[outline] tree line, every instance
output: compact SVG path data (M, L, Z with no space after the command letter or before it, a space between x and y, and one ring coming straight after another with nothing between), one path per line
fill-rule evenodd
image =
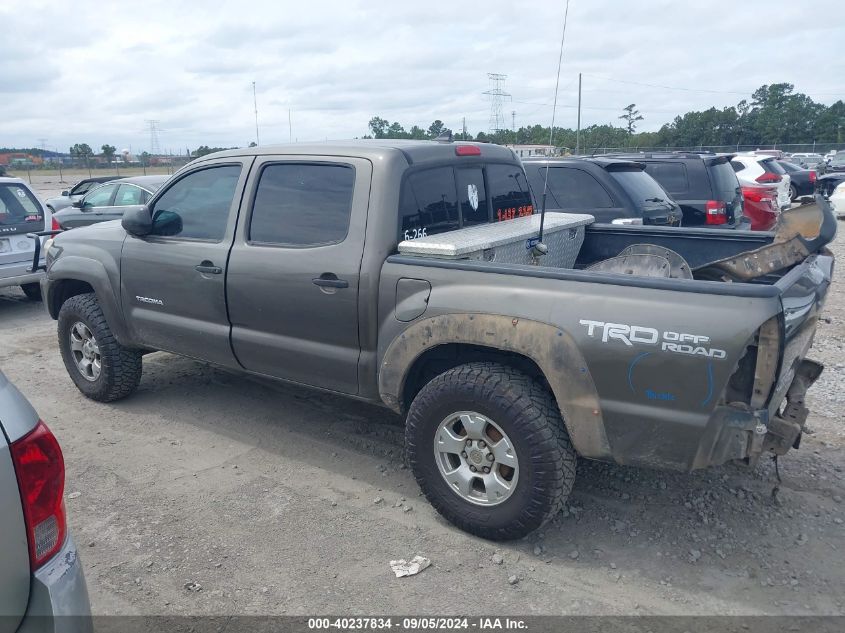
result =
M678 116L655 132L636 132L637 124L645 118L634 103L621 109L624 126L592 125L581 129L580 148L621 147L680 147L753 145L758 146L803 143L845 143L845 102L839 100L829 106L813 101L808 95L794 92L794 84L778 83L762 86L753 92L750 100L742 100L735 106L694 111ZM455 135L458 139L505 144L548 144L550 127L535 123L515 130L501 130L495 133L480 132L475 135ZM407 132L401 124L376 116L369 121L367 138L434 138L443 130L443 123L438 119L426 130L414 124ZM576 148L576 130L555 126L554 142L557 147Z

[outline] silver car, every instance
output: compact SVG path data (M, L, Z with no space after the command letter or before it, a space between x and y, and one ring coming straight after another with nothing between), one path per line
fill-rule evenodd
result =
M111 220L120 219L127 210L143 206L169 177L165 175L148 175L123 178L101 185L91 190L70 206L56 212L53 217L61 229L71 229Z
M0 633L43 631L89 633L92 629L89 598L76 547L68 532L64 504L64 463L61 450L55 438L26 399L0 372Z
M85 194L98 187L102 184L120 177L115 175L113 176L101 176L93 177L82 180L75 184L68 190L63 190L60 196L47 199L45 203L52 213L71 206L75 202L82 199Z

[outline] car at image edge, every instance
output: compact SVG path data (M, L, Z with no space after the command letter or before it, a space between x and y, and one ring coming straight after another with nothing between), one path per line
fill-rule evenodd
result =
M0 181L0 288L19 285L28 298L36 301L41 297L39 282L44 272L31 270L34 253L34 241L26 236L30 233L39 232L58 228L49 209L46 209L26 182L18 178L2 177Z
M81 563L73 540L68 531L64 499L65 468L62 452L57 440L26 399L0 371L0 630L14 632L45 631L87 633L92 630L89 599Z

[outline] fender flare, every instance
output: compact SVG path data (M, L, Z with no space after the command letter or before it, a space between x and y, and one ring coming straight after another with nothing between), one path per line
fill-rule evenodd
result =
M50 314L54 319L58 319L58 310L53 309L55 292L59 283L64 280L73 280L88 283L94 290L100 307L113 334L120 344L126 346L131 346L131 342L126 329L120 305L119 295L120 289L113 288L104 265L99 261L90 258L68 255L55 260L51 265L47 275L47 289L45 300Z
M418 358L426 351L441 345L459 343L471 344L520 354L534 361L543 373L554 394L573 444L578 453L584 457L599 459L611 459L611 452L603 421L598 394L588 367L573 337L563 329L546 323L502 315L455 313L423 319L410 326L391 342L380 362L378 381L380 396L384 403L397 412L401 412L403 391L408 374Z

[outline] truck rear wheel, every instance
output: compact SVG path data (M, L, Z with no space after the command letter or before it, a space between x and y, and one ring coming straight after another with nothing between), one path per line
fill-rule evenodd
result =
M558 408L551 394L536 381L511 368L493 363L473 363L454 368L436 377L422 389L411 404L406 425L406 444L411 467L419 485L431 504L448 520L463 530L488 539L503 540L520 538L541 526L561 510L572 488L576 471L576 457Z
M79 390L86 396L97 401L108 402L125 397L133 392L139 383L142 371L142 357L139 351L126 348L118 343L111 331L94 294L88 293L72 297L62 305L58 318L58 334L60 351L67 371Z

